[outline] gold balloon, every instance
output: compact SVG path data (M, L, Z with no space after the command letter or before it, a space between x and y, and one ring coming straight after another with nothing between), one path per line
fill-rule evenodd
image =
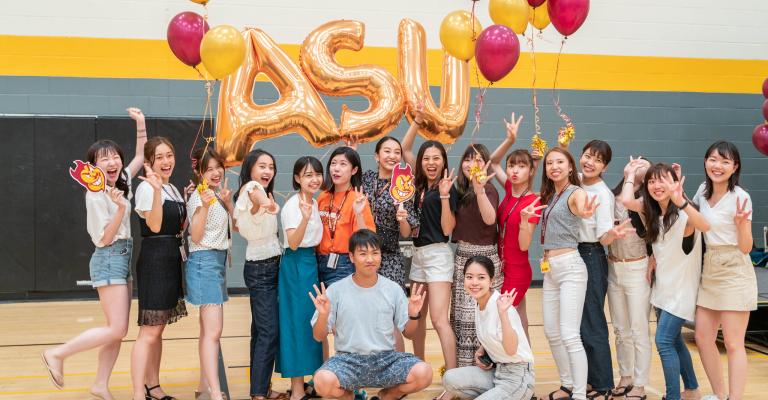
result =
M403 19L400 23L398 33L398 50L399 74L406 101L407 110L406 115L409 121L413 120L415 108L419 101L423 99L425 117L424 122L420 128L418 133L429 139L437 140L443 143L453 143L463 132L467 120L470 103L469 67L467 63L448 54L444 54L440 107L437 107L432 99L427 78L426 51L426 34L422 25L410 19Z
M216 79L220 79L230 74L240 67L245 57L245 42L240 32L235 28L228 25L220 25L209 30L203 37L200 47L200 57L207 71Z
M505 25L518 34L523 34L527 26L529 18L529 5L527 0L490 0L489 5L489 11L491 18L495 24Z
M441 24L439 34L441 43L446 52L461 60L468 61L474 57L476 40L482 31L482 27L477 18L472 16L468 11L458 10L450 13L444 18Z
M210 1L208 0L189 0L191 1L198 4L205 5Z
M363 47L365 31L364 24L358 21L340 20L326 23L314 30L304 41L300 51L300 62L305 75L318 91L324 94L334 96L363 96L369 100L369 107L364 111L354 111L349 109L346 104L342 105L339 132L343 137L355 137L363 141L373 140L395 129L402 117L404 106L404 99L398 81L384 68L369 64L354 66L343 66L336 62L335 55L341 49L360 51Z
M547 27L550 23L550 18L549 16L546 1L540 6L535 8L531 7L529 13L529 20L532 25L537 29L541 31Z
M225 159L227 167L239 164L255 142L289 133L297 132L313 145L318 147L338 142L341 138L332 116L315 90L302 73L300 69L280 47L265 33L258 29L250 29L244 32L247 50L245 62L236 74L231 75L222 81L219 96L218 111L216 120L217 148ZM255 104L252 95L255 79L261 73L265 74L273 84L279 93L279 98L276 102L266 105Z

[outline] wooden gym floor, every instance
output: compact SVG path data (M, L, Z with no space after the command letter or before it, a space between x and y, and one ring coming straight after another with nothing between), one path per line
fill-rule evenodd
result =
M102 324L104 319L97 301L49 302L2 303L0 307L0 399L52 399L69 400L89 398L88 389L95 375L96 349L68 359L65 366L66 389L58 390L53 387L40 361L40 354L43 349L63 342L85 329ZM161 381L166 392L180 399L193 399L199 373L197 352L198 316L196 308L189 307L190 315L166 329L161 376ZM250 320L249 302L247 297L232 297L225 307L225 324L222 345L232 399L248 399L248 371ZM531 326L532 345L536 359L537 395L542 396L559 386L557 371L541 326L541 289L532 289L527 296ZM117 399L131 399L129 365L131 346L137 332L136 324L132 322L113 374L111 389ZM748 350L749 373L746 399L761 399L768 390L768 356L756 351ZM407 397L414 400L430 399L441 392L440 378L437 372L442 364L442 358L436 333L430 329L427 338L427 360L435 370L435 378L432 385L424 392ZM664 388L662 368L654 345L650 384L645 388L649 399L660 399ZM693 339L693 332L685 329L684 333L691 351L703 395L711 393ZM275 390L286 391L289 381L276 375L273 379ZM132 307L131 321L135 322L136 301ZM727 369L725 353L721 345L723 367ZM614 352L614 374L618 375ZM655 331L655 322L650 328Z

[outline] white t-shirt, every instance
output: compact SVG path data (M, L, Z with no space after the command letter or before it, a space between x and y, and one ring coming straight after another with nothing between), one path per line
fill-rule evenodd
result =
M518 338L518 342L517 353L512 356L508 355L503 347L502 340L502 333L501 320L499 316L496 302L500 295L499 291L494 291L487 303L484 310L480 310L477 304L475 304L475 326L477 338L487 353L495 363L533 363L534 359L532 351L524 331L519 315L514 307L510 307L507 313L513 329L516 333Z
M694 320L697 298L702 266L701 257L702 248L701 243L701 234L698 230L694 232L694 247L688 255L682 249L685 227L688 217L684 211L680 211L677 219L666 233L661 233L659 238L652 245L657 265L655 282L652 288L651 304L655 307L683 319L690 321ZM664 217L659 217L661 224Z
M296 194L288 199L281 210L281 219L284 236L284 247L289 249L288 236L285 231L289 229L295 229L300 225L302 217L299 205L299 196ZM313 199L312 213L307 225L304 236L299 246L301 248L317 246L321 241L323 233L323 227L318 208L317 201Z
M135 200L135 205L134 209L140 218L145 218L145 212L151 211L153 202L154 190L148 182L142 181L137 187L134 200ZM161 201L166 201L167 200L179 202L184 202L183 197L175 187L175 186L169 183L165 183L161 192Z
M257 190L267 194L261 184L256 181L250 181L244 187L238 198L233 212L240 235L248 241L245 259L252 261L264 260L282 254L282 247L277 236L278 228L277 215L271 214L266 211L264 207L260 207L256 214L252 214L251 211L253 204L249 195L252 191Z
M217 199L214 204L210 205L205 223L204 233L202 238L199 243L195 243L192 239L190 234L188 238L189 242L189 252L205 250L227 250L229 247L229 234L230 220L228 212L220 200ZM191 232L194 213L202 204L200 194L196 189L190 196L187 203L187 215Z
M126 204L120 225L113 239L112 243L101 243L105 228L110 222L118 209L117 205L112 201L106 191L98 192L93 192L87 191L85 197L86 208L87 214L86 219L87 231L96 247L103 247L111 244L118 240L131 238L130 213L131 210L130 201L132 197L131 188L131 173L127 166L124 170L127 177L129 192L124 200Z
M579 242L598 242L601 236L612 229L614 220L613 216L615 199L613 194L606 184L602 180L592 185L580 185L586 192L589 199L597 195L597 200L598 206L593 216L587 219L581 218L579 230Z
M738 245L738 239L737 228L734 223L733 218L737 210L737 200L742 204L746 198L747 202L745 211L752 211L752 205L751 199L748 193L738 186L735 186L733 191L728 191L714 206L710 206L704 195L705 185L706 184L702 183L694 196L693 201L699 206L700 212L710 224L710 230L704 233L707 244L715 246L724 245ZM752 214L747 218L752 221Z

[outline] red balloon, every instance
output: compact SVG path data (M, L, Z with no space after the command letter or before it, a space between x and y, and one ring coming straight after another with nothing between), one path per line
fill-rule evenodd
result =
M765 120L768 121L768 100L765 100L763 104L762 109L763 115Z
M168 26L167 33L167 40L170 47L175 56L181 61L187 65L194 67L201 62L200 53L200 44L204 35L209 29L209 25L202 16L193 12L182 12L173 17Z
M766 78L763 83L762 90L763 94L766 99L768 99L768 78Z
M476 42L475 53L476 62L480 71L485 78L491 82L495 82L507 75L514 67L519 59L520 51L520 44L516 34L509 27L502 25L491 25L481 32Z
M768 156L768 124L763 124L755 127L753 131L752 140L753 144L758 151L767 156Z
M571 35L579 29L585 21L589 11L590 4L589 0L549 0L547 3L548 11L552 24L562 35L567 36Z
M532 7L535 8L543 4L546 0L528 0L528 4Z

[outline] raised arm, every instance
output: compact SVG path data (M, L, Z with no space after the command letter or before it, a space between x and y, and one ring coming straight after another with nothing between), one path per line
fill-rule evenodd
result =
M422 99L420 99L417 104L414 118L402 141L403 158L406 163L415 167L416 158L413 152L413 147L417 133L421 124L424 122L424 103Z
M539 212L547 207L547 205L539 205L541 197L537 197L536 200L523 209L521 211L521 219L518 237L518 243L521 251L526 251L529 249L537 223L535 222L530 222L530 220L535 218L538 219L541 215Z
M486 182L492 178L496 174L493 173L489 176L485 176L489 167L490 162L485 168L484 172L475 176L470 180L476 197L478 206L483 222L488 226L496 224L496 207L491 201L486 192Z
M640 158L635 159L630 155L630 160L624 169L624 180L620 196L620 200L626 209L640 213L643 212L643 202L642 198L635 198L634 181L637 171L643 164Z
M328 321L331 309L331 302L327 295L327 291L323 282L319 288L315 285L313 285L316 295L309 292L310 297L315 306L317 317L313 324L313 338L319 342L323 341L327 336L329 332L328 329Z
M285 231L287 240L290 248L295 251L300 245L304 238L307 226L312 213L313 202L311 198L305 200L303 194L299 192L299 207L302 218L298 226L294 229L286 229Z
M425 284L421 283L414 283L411 289L411 294L408 303L408 313L409 319L405 326L403 333L404 336L409 339L413 339L417 333L419 319L421 315L420 312L423 306L425 298Z
M146 181L151 187L153 191L153 199L151 208L148 212L144 212L145 221L149 229L154 233L160 232L161 228L163 215L162 198L162 180L155 173L149 165L145 163L144 167L146 176L140 176L139 179Z
M495 175L496 179L503 187L506 183L507 178L505 168L501 163L504 157L516 140L518 130L523 118L522 114L517 120L515 117L515 113L513 112L510 117L510 121L504 120L506 131L506 137L491 155L490 158L491 167Z
M737 211L734 217L734 223L737 229L737 241L740 251L747 254L752 250L753 244L753 240L751 226L751 221L749 218L752 213L751 199L747 198L743 199L743 204L740 199L737 197L736 201Z
M689 236L696 230L703 232L709 231L710 227L708 222L688 200L683 190L685 178L684 175L679 181L675 181L670 173L665 174L667 175L660 177L666 189L671 195L670 201L676 205L679 209L687 214L688 218L685 230L685 236Z
M147 133L145 121L145 118L141 110L137 108L128 108L127 110L130 117L136 121L136 145L134 158L132 159L128 165L132 178L136 176L144 163L144 146L147 140Z
M509 310L512 306L516 293L516 289L512 289L512 291L500 295L497 300L497 308L499 316L502 333L502 345L506 354L510 356L517 354L518 346L518 337L516 332L513 328L508 314Z
M439 191L441 203L441 227L444 235L449 236L451 235L456 223L454 214L451 208L450 197L451 197L450 190L457 178L458 177L454 177L454 170L451 170L450 174L446 171L444 171L444 176L439 183Z

